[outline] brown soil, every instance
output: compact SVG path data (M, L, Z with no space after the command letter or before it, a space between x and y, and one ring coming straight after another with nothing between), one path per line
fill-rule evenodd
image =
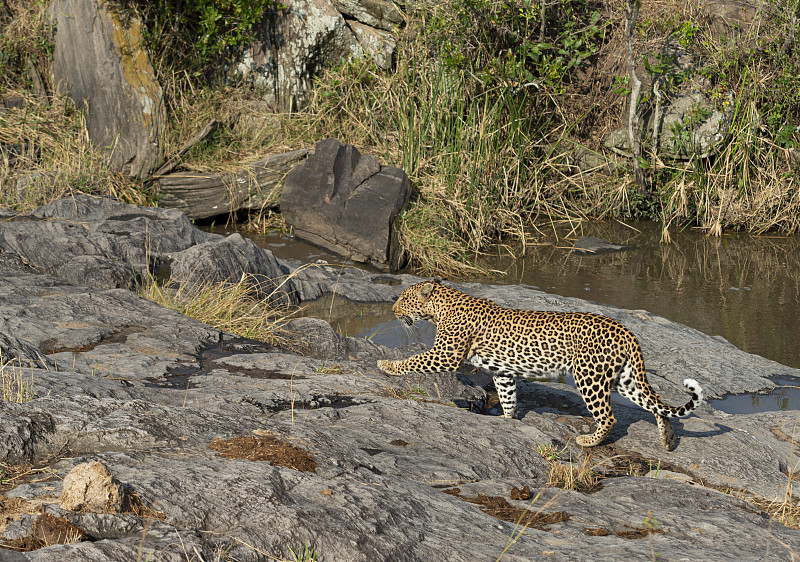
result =
M150 519L165 520L166 516L163 512L157 511L146 505L136 493L127 489L129 512L145 519Z
M487 496L479 493L474 499L462 496L459 488L443 489L443 492L458 497L467 502L481 506L482 511L498 519L528 527L542 529L548 525L566 521L571 518L566 512L558 511L549 513L535 512L511 506L505 498L497 496ZM528 489L528 497L530 497L529 487L525 486L522 490ZM520 493L519 488L513 487L512 495L516 489Z
M518 500L525 501L531 499L530 487L526 485L521 488L514 486L510 493L510 498L513 500Z
M316 471L316 464L312 455L306 451L294 445L285 442L273 436L236 436L229 439L216 438L208 445L211 449L219 451L219 455L226 458L259 461L268 461L273 465L286 467L300 471Z
M632 528L628 527L626 530L618 531L617 530L616 535L622 538L631 539L636 539L645 538L652 534L661 534L665 532L663 529L654 529L636 528Z

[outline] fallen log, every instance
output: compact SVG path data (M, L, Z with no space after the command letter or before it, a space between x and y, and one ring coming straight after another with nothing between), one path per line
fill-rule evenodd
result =
M159 207L180 209L191 219L199 219L244 210L259 209L278 205L280 189L286 174L304 161L309 152L306 148L286 153L271 156L248 165L236 172L179 172L166 175L157 179L158 193L160 194Z

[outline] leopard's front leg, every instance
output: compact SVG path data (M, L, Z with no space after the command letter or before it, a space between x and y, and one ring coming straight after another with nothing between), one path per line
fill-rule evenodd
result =
M454 371L458 369L466 356L467 342L459 346L441 345L437 343L430 350L400 361L382 360L377 361L378 368L385 373L392 375L400 375L408 373L432 373Z

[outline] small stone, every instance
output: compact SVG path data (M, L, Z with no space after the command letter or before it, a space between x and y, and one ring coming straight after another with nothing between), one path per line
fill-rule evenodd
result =
M61 499L61 507L70 511L77 511L111 513L118 513L124 511L127 507L128 502L125 490L121 483L112 475L105 465L96 461L76 465L63 480Z

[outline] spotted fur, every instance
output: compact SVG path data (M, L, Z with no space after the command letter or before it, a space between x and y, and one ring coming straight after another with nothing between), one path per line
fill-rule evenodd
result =
M386 373L397 375L410 372L426 373L456 370L465 360L492 373L505 418L517 417L516 377L539 377L572 371L577 386L598 427L593 434L577 436L578 444L585 447L597 446L607 437L616 423L611 407L610 393L614 390L655 415L663 445L670 451L675 445L675 438L669 418L686 416L700 405L703 399L701 386L694 380L687 378L683 383L693 396L683 407L666 406L660 396L653 391L646 378L641 348L633 333L617 321L598 314L574 312L542 312L504 308L488 300L470 296L435 281L415 284L404 291L393 306L394 314L408 326L421 319L429 320L438 326L435 342L430 350L401 361L378 361L378 367Z

